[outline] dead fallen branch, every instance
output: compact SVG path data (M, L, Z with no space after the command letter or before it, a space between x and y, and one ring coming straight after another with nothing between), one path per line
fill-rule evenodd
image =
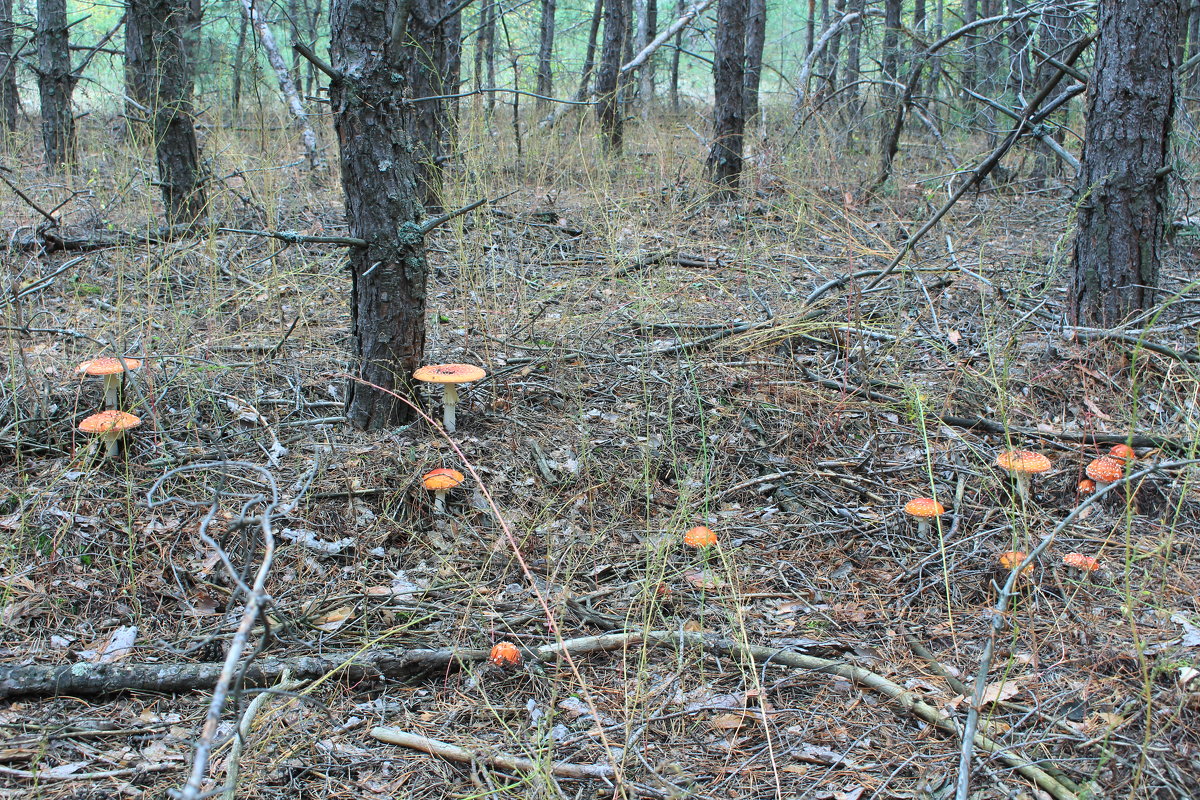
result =
M523 757L500 753L490 753L480 750L471 750L446 742L429 738L391 727L381 726L371 730L370 735L378 740L421 751L444 759L466 763L482 762L490 766L512 772L529 773L544 769L546 765ZM616 771L608 764L579 764L559 761L549 764L550 773L558 777L580 779L613 779Z

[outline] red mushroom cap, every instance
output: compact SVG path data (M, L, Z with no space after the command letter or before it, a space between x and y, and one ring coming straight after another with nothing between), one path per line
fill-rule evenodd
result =
M1037 474L1051 469L1051 462L1042 454L1025 450L1012 450L1000 453L996 459L996 464L1002 468L1014 473Z
M492 664L502 667L519 665L521 658L520 650L511 642L503 641L496 644L490 649L489 660Z
M1079 569L1086 572L1094 572L1100 569L1100 562L1096 558L1079 553L1068 553L1063 558L1063 563L1067 566Z
M684 535L684 543L688 546L699 549L710 547L717 543L717 537L716 533L706 526L698 525L688 530Z
M945 513L945 509L942 504L935 500L930 498L916 498L909 501L904 508L905 512L912 516L919 518L933 518L938 517Z
M1102 456L1089 463L1084 471L1087 477L1100 483L1111 483L1124 477L1124 464L1119 460L1110 456Z
M1109 455L1114 458L1122 460L1132 460L1136 459L1136 453L1129 445L1123 444L1116 444L1110 450Z

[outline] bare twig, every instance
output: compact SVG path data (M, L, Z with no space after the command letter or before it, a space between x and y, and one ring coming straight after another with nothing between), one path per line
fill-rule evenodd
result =
M513 772L528 773L543 769L545 765L527 758L506 754L470 750L450 743L407 732L395 727L380 726L372 729L370 735L378 740L414 749L449 760L465 763L480 761L494 767ZM558 761L549 765L549 772L558 777L580 779L614 779L615 773L613 767L607 764L580 764Z

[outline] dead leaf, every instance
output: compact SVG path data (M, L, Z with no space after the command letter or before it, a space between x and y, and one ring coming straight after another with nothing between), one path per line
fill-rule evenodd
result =
M956 330L952 329L947 332L947 338L953 345L957 346L960 342L962 337L961 333Z
M330 632L335 631L340 628L353 613L354 609L350 606L345 606L339 608L313 620L314 627L324 631Z
M989 705L993 703L1010 699L1023 691L1023 687L1016 680L1004 680L991 683L986 686L980 701L981 706Z

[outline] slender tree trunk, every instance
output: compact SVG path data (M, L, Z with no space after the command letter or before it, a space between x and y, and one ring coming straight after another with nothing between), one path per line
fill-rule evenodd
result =
M232 110L236 113L240 107L242 91L243 73L245 58L248 21L245 15L242 15L239 27L233 68L232 101Z
M680 110L679 81L681 52L683 47L683 32L681 29L676 35L670 65L670 83L669 92L671 111L677 114ZM678 14L682 14L685 9L685 0L678 0L677 7Z
M619 83L621 60L627 26L624 14L626 7L625 0L604 0L604 34L600 60L596 78L596 92L598 96L597 116L607 150L619 154L623 141L623 112L620 101Z
M1033 79L1033 72L1030 57L1030 29L1028 20L1014 20L1008 27L1009 33L1010 65L1010 81L1014 94L1025 94L1030 90ZM1025 12L1028 8L1026 0L1008 0L1008 13L1014 15Z
M1200 0L1196 0L1191 6L1188 19L1189 39L1189 58L1200 53ZM1195 92L1200 86L1200 64L1191 68L1191 73L1187 76L1189 88Z
M845 73L846 77L846 108L849 121L848 129L852 130L861 118L861 107L859 85L861 79L861 53L865 22L864 16L866 0L851 0L850 11L858 15L850 24L848 34L849 38L847 52Z
M600 27L603 16L603 0L595 0L589 28L589 32L580 82L574 100L581 101L587 98L588 88L595 66L595 58Z
M153 142L167 223L171 225L197 223L206 215L206 201L194 122L192 68L184 35L188 22L189 6L179 0L126 0L126 59L135 99L149 110L149 127Z
M346 410L349 423L357 429L377 429L405 423L414 416L407 405L382 390L394 391L415 403L410 377L422 360L425 338L426 267L424 237L419 225L423 210L417 192L417 166L404 97L412 95L413 87L408 86L409 62L424 56L414 52L414 38L405 36L393 47L391 31L407 28L408 20L396 18L410 10L407 0L333 0L331 4L331 65L346 78L330 85L334 125L339 142L342 183L350 235L368 241L368 246L350 249L352 330L357 381L350 381Z
M838 28L830 39L822 55L824 64L823 89L831 92L835 90L838 77L837 73L840 60L840 52L842 37L842 29ZM845 17L846 0L836 0L830 24Z
M808 10L806 22L805 45L805 57L812 52L815 42L816 14L816 0L808 0L807 8ZM806 96L808 94L807 87L804 87Z
M13 22L13 7L12 0L0 0L0 138L15 131L17 121L18 97L17 80L17 62L15 58L15 28Z
M980 35L976 33L971 33L964 36L965 52L963 60L961 84L963 88L962 103L969 108L974 107L976 101L966 93L967 89L978 90L977 83ZM964 26L970 24L978 20L979 0L962 0L962 8L961 15Z
M656 73L655 56L652 54L638 72L639 80L639 86L637 94L642 113L643 119L647 118L652 107L656 88ZM657 34L658 20L658 11L657 0L645 0L645 5L640 20L639 28L638 47L639 51L648 46L654 39Z
M462 12L458 11L448 17L442 27L443 46L441 52L442 60L439 72L443 77L443 94L457 95L462 89ZM441 151L443 157L454 149L455 141L457 136L460 108L460 100L455 96L444 105L444 139ZM457 3L453 0L447 0L447 12Z
M253 0L241 0L242 7L259 40L276 75L283 98L288 107L301 138L311 170L318 170L324 166L315 132L308 120L304 107L288 68L277 45L272 31Z
M926 0L915 0L913 14L913 30L921 34L925 30L927 13L926 6Z
M625 7L623 12L626 26L622 41L622 50L619 64L623 65L632 60L634 43L636 38L636 14L633 0L625 0ZM622 109L628 109L633 107L635 83L626 75L618 71L618 82Z
M487 15L483 28L483 53L486 76L487 88L496 88L496 54L495 39L498 4L493 0L486 0ZM485 104L489 118L494 112L496 99L494 92L488 92L485 97Z
M747 7L745 56L744 93L745 120L748 125L754 124L759 115L759 96L766 28L766 0L748 0Z
M979 79L981 93L990 97L994 96L999 88L998 74L1000 59L1000 52L1003 42L1003 38L1000 29L994 29L985 33L982 42L982 73ZM988 147L993 148L997 145L998 133L996 113L992 106L984 105L981 111L988 139ZM1001 7L1001 0L981 0L981 18L987 18L998 15Z
M539 44L536 79L536 93L544 97L550 97L553 92L552 63L555 29L556 0L542 0L539 36ZM549 106L549 101L539 98L535 102L535 110L538 115L545 115Z
M1182 20L1182 0L1100 0L1096 61L1089 79L1086 135L1078 186L1079 199L1071 297L1073 312L1080 324L1113 327L1153 304L1158 280L1168 202L1166 169L1175 95L1176 50L1173 46Z
M710 178L717 188L714 199L723 200L732 199L736 194L742 168L745 119L744 114L745 80L744 73L746 32L747 0L718 0L714 66L714 135L707 162L707 170Z
M1079 26L1074 23L1069 0L1051 0L1042 14L1037 33L1038 45L1041 51L1061 61L1072 42ZM1039 141L1035 151L1036 157L1032 177L1036 187L1041 188L1049 177L1058 174L1059 158L1048 145ZM1034 81L1040 88L1055 76L1056 68L1040 58ZM1061 144L1064 139L1062 131L1056 128L1051 135Z
M77 79L71 67L65 0L37 0L37 24L38 78L42 120L42 132L46 170L55 173L75 163L76 151L76 140L72 104L72 95Z
M885 0L885 27L882 46L882 79L884 83L881 90L885 110L890 113L894 108L898 92L895 82L899 80L899 34L901 26L901 18L902 0Z

